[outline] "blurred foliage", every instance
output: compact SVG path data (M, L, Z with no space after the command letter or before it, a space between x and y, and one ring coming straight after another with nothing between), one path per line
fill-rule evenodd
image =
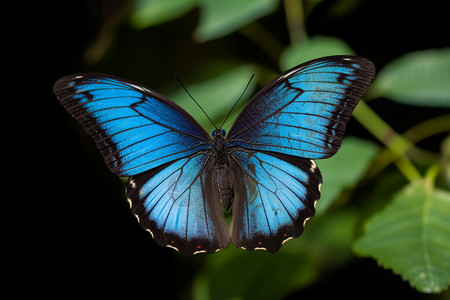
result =
M285 49L281 55L279 64L282 69L286 70L299 64L298 61L308 61L319 57L335 55L343 55L354 54L353 50L342 40L338 38L326 36L314 36L307 39L292 44Z
M369 141L350 137L344 139L342 146L336 155L326 160L318 160L318 165L322 173L323 179L326 184L322 186L320 200L317 205L316 215L326 211L328 208L344 189L353 189L364 175L378 151L378 146Z
M257 19L274 11L278 4L278 0L249 0L245 1L237 0L230 0L226 1L218 0L178 0L174 1L160 0L153 1L143 0L139 0L137 4L135 11L131 17L132 22L137 28L141 28L166 22L187 12L195 6L199 6L201 10L199 23L197 28L194 33L196 38L202 42L221 37L234 31L239 29Z
M355 259L355 255L374 258L380 266L391 270L405 280L414 288L423 293L442 293L450 284L450 114L446 109L450 108L450 48L415 51L390 60L378 73L365 98L354 111L354 118L369 132L361 137L346 137L340 150L333 158L317 162L324 177L323 194L317 206L317 215L309 221L302 236L285 244L276 255L263 252L246 252L232 246L213 255L202 256L203 263L193 279L191 290L193 299L281 299L293 292L314 284L324 274L340 268ZM163 26L198 8L198 23L192 33L192 38L198 43L204 45L209 41L226 37L237 32L255 44L283 70L320 56L355 53L346 41L335 36L309 35L304 27L309 15L321 1L305 0L226 0L138 0L129 14L129 20L136 30ZM186 86L216 123L220 124L254 72L256 76L241 102L241 107L258 86L262 86L277 75L270 64L247 63L231 56L225 60L210 57L187 78ZM413 124L402 133L398 133L390 124L381 117L383 112L376 109L378 102L393 101L411 107L442 107L441 113ZM178 103L197 119L210 132L213 127L180 86L169 85L165 94ZM286 29L290 42L287 46L259 20L272 14L280 6L284 8ZM362 1L335 1L329 15L348 15L355 11ZM431 138L441 147L429 150L425 142ZM227 121L225 129L229 128L239 111L239 106ZM184 39L173 39L171 43L184 43ZM99 52L104 53L105 45L99 46ZM402 118L402 111L397 111L398 117ZM92 55L100 60L102 55Z
M422 106L450 107L450 47L443 49L433 49L408 53L392 62L377 74L376 80L374 81L372 90L380 96L386 97L395 101L413 105Z
M189 85L189 92L197 99L220 99L220 101L210 101L202 103L202 107L213 119L214 123L218 126L224 121L228 111L234 104L244 89L246 84L255 68L247 64L243 64L228 69L217 76L206 78L200 82L197 82ZM196 116L196 119L210 134L215 128L204 114L198 114L199 107L190 99L186 97L186 91L179 87L166 93L170 99L180 99L176 102L183 107L189 113ZM229 120L234 120L239 112L239 110L234 110L223 127L227 132L232 124ZM247 95L251 94L254 89L257 78L254 78L246 93Z

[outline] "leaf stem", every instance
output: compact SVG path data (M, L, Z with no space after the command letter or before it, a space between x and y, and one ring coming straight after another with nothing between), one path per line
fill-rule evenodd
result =
M267 55L277 63L280 55L284 48L284 47L280 41L262 25L255 21L246 26L242 28L239 32L251 40L256 44L264 51L265 51Z
M353 114L356 119L371 133L388 148L391 152L397 156L395 163L404 176L411 182L422 178L421 174L404 153L414 145L412 144L401 135L396 132L369 107L364 101L360 101Z
M450 114L443 114L445 115L438 116L434 118L427 120L416 125L403 133L404 136L413 143L415 143L421 140L436 134L444 132L450 132Z
M307 38L307 36L304 25L304 15L303 0L284 0L284 5L288 29L290 36L291 44L299 42Z

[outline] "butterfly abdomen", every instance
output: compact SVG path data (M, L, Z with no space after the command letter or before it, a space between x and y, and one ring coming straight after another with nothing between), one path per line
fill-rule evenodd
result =
M213 133L214 141L215 156L216 160L215 162L216 174L217 185L221 202L225 210L229 210L231 206L233 199L233 189L231 177L230 175L228 155L226 151L226 147L224 137L226 133L223 129L219 130L215 130Z
M226 210L229 210L233 199L233 195L232 184L228 168L226 166L222 166L217 168L217 182L219 191L219 195L223 206Z

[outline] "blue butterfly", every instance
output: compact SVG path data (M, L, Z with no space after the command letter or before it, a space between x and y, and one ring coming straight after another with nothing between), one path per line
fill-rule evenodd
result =
M162 95L137 83L107 75L95 74L77 74L64 77L55 83L54 91L61 103L95 141L110 170L118 176L130 176L126 192L131 209L142 227L148 231L159 245L173 248L186 255L216 252L227 247L230 241L236 246L248 250L262 249L275 253L284 242L301 235L306 221L314 215L322 183L321 174L314 160L333 156L340 147L346 125L356 105L367 89L375 74L374 65L366 59L354 56L332 56L312 60L284 72L258 92L246 105L227 134L222 128L217 128L211 136L183 109ZM232 208L231 225L226 222L223 211Z

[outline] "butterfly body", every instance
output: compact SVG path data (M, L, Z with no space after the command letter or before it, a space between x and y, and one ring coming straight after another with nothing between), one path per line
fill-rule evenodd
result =
M263 249L275 253L287 240L300 236L307 220L314 215L323 179L314 160L332 156L339 148L348 121L354 108L372 80L375 72L371 62L363 58L352 56L333 56L313 60L286 71L266 86L249 101L227 133L222 129L216 129L212 137L183 109L157 92L127 80L104 74L77 74L64 77L56 82L54 90L61 103L95 141L111 171L118 176L129 176L126 194L131 210L143 228L148 231L159 245L171 247L186 255L216 252L227 247L230 241L238 247L248 250ZM223 209L232 211L230 225L224 220Z
M225 210L229 210L231 206L233 199L233 193L232 184L231 180L229 167L228 164L217 165L217 184L218 186L220 199L223 206Z
M230 169L229 154L226 147L225 140L225 131L223 130L213 132L214 141L215 161L214 165L216 169L216 178L219 195L222 205L225 210L229 210L231 206L233 199L233 184L231 180L231 174L232 170Z

